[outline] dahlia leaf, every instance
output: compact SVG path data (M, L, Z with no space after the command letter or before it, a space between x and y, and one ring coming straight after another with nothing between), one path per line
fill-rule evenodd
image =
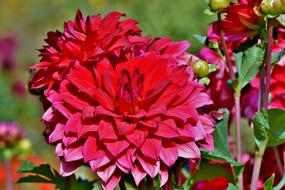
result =
M200 169L196 171L193 177L192 177L194 182L192 183L194 184L198 181L207 179L209 180L213 179L218 176L220 177L224 177L230 181L230 182L234 182L234 178L232 174L228 170L227 168L220 164L216 164L210 163L207 161L203 160L200 165L199 168ZM209 172L210 171L212 172Z
M237 89L241 90L244 87L252 80L254 79L254 78L257 74L259 70L259 67L262 65L264 56L265 56L265 48L260 46L253 46L245 51L243 54L242 61L242 63L240 67L238 81L238 85Z
M201 43L201 45L204 45L206 43L207 39L207 37L202 35L195 35L193 36L197 39L195 40L199 40L197 41Z
M279 62L282 56L285 55L285 50L283 50L277 53L273 53L272 56L271 62L274 66L277 62Z
M255 139L256 143L259 148L271 147L275 147L285 142L285 130L284 132L285 124L285 112L284 110L276 109L271 109L267 110L263 109L260 112L256 113L256 115L253 121L254 127L254 131Z
M264 184L264 190L273 190L273 185L275 177L275 174L273 173L270 178L267 179Z
M236 176L238 176L242 171L243 170L243 166L239 163L234 160L231 154L228 139L228 122L230 114L229 110L223 109L222 109L218 111L224 112L224 116L222 120L219 121L213 134L214 140L214 146L215 144L214 152L210 152L203 150L201 150L202 156L203 158L211 160L217 160L229 163L233 169Z
M17 179L17 183L52 183L52 181L49 181L51 180L45 178L38 175L28 175L30 176L23 177L18 180Z
M34 165L33 163L27 160L23 162L21 166L18 170L18 173L30 173L42 175L51 179L53 179L54 175L53 171L51 169L50 165L46 164L42 164L39 166Z

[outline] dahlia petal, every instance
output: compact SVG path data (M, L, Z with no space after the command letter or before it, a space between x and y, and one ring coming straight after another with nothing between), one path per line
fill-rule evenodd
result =
M67 163L68 162L79 160L83 158L83 153L82 155L83 147L80 145L79 147L73 148L68 148L64 150L64 159Z
M165 120L160 123L158 128L156 132L155 131L155 135L167 138L174 138L179 136L179 133L178 133L176 125L173 119L169 119Z
M91 168L94 172L96 172L98 168L102 167L109 163L111 160L106 156L107 155L103 156L98 159L89 161L89 164Z
M90 136L90 138L89 136L84 144L83 151L84 161L87 162L91 160L96 160L103 157L104 156L105 156L104 152L98 148L97 141L95 137Z
M189 118L194 117L197 115L198 116L196 112L197 112L192 106L192 104L188 105L189 104L184 104L182 105L176 106L175 108L171 108L167 110L165 114L168 116L173 117L179 118L184 122L186 122Z
M162 114L166 114L165 113L167 109L165 105L161 104L161 105L156 106L158 107L151 107L145 115L147 117L151 117Z
M178 153L179 157L195 159L200 157L200 151L198 147L195 142L187 142L189 143L182 144L178 144Z
M103 167L97 170L97 174L100 178L102 180L105 182L107 182L114 172L116 168L116 165L115 164L111 164L111 165Z
M49 143L53 143L61 139L62 139L62 138L64 135L64 127L66 127L62 124L58 123L58 125L57 123L52 133L49 135L48 140Z
M121 178L121 176L119 172L115 172L111 177L108 182L106 182L102 181L101 185L102 184L104 190L111 190L116 189L114 188L118 185Z
M64 151L62 145L62 143L58 143L56 146L55 153L56 156L60 157L64 156Z
M157 160L159 156L161 149L161 141L160 139L152 138L147 138L143 144L140 148L140 149L144 156L145 156L154 160Z
M167 168L162 164L160 167L160 172L159 170L160 178L160 187L164 186L168 180L169 177Z
M65 176L69 176L73 174L77 168L81 166L82 165L81 161L67 162L63 160L62 160L60 164L60 174L65 177Z
M146 172L140 167L142 166L138 166L136 163L131 170L132 175L137 186L139 186L140 183L142 179L146 176Z
M119 138L117 137L112 124L103 120L101 120L98 126L98 131L100 140L106 139L107 140L116 140Z
M113 110L112 104L109 103L113 101L112 100L108 95L108 94L97 88L95 88L93 90L94 92L94 96L100 105L102 105L105 109L109 110Z
M190 47L190 43L187 41L183 41L179 42L174 42L170 43L165 51L165 54L169 54L173 56L177 56L181 55Z
M78 132L78 138L84 138L88 137L89 132L90 133L93 133L98 131L98 125L86 125L88 124L84 125L78 126L77 130Z
M75 113L77 114L73 114L67 121L67 122L65 126L65 130L66 134L70 133L68 132L75 133L76 135L78 126L81 126L81 114L79 113Z
M178 129L179 131L180 137L184 137L189 138L193 140L198 141L204 139L206 136L206 134L204 130L203 126L202 126L200 121L198 121L196 126L193 126L189 124L185 125L183 129Z
M129 148L126 153L121 156L121 157L117 159L117 163L122 166L128 170L132 168L133 164L132 162L132 158L134 154L135 149Z
M125 149L129 147L130 144L125 140L118 140L114 142L106 142L105 144L107 148L113 156L117 157L120 153L122 153Z
M53 120L52 119L54 116L52 107L51 107L49 108L48 108L42 117L42 120L47 121Z
M160 162L159 161L153 162L155 163L151 162L150 162L146 159L141 156L138 156L138 159L142 167L147 173L149 176L153 178L158 174L160 166Z
M144 143L147 136L148 132L139 130L134 130L133 132L127 135L126 134L126 139L131 143L135 145L137 147L139 147Z
M124 121L123 121L120 119L115 119L117 130L118 128L119 135L126 135L132 133L136 127L136 123L128 123Z
M175 163L178 158L178 152L177 145L171 142L172 141L168 142L166 140L164 141L163 141L159 157L160 157L160 158L166 165L170 167Z
M65 147L66 146L70 145L76 142L77 140L78 142L78 138L76 137L72 137L64 136L62 140L62 141Z

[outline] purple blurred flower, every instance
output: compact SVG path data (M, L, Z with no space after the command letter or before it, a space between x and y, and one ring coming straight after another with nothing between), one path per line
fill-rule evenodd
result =
M15 141L20 139L23 138L23 131L19 126L17 123L11 122L0 122L0 144L1 148L3 145L4 147L8 146Z
M16 63L15 59L15 55L17 46L17 41L15 37L16 36L6 36L8 37L4 37L0 38L0 62L1 66L4 70L8 70L9 71L15 68Z

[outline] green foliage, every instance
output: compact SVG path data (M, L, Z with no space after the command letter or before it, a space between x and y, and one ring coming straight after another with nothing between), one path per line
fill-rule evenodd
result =
M271 174L273 175L265 181L264 186L264 190L273 190L273 185L275 177L275 174Z
M263 109L259 112L258 112L253 120L255 140L257 145L260 149L265 149L265 147L275 147L285 142L285 130L284 132L285 124L285 111L283 110L275 109L271 109L267 110Z
M228 110L224 109L220 110L218 110L224 112L224 116L222 120L220 121L219 121L213 134L214 140L214 145L215 147L214 152L209 152L202 150L201 150L203 158L211 160L217 160L229 163L233 169L235 176L239 175L242 171L243 170L243 166L239 163L234 160L231 154L228 139L228 122L230 114Z
M238 68L239 73L238 74L238 82L237 89L235 90L239 91L247 85L250 81L254 79L257 74L259 70L259 67L262 65L265 54L265 48L261 46L253 46L245 51L242 56L242 60L242 64L240 64L240 60L238 60L239 65ZM238 55L238 58L240 58L241 56L242 55Z
M34 165L32 162L28 161L24 161L21 166L18 170L18 173L27 173L32 174L21 178L16 182L19 183L49 183L54 184L57 189L62 190L89 190L93 188L93 185L94 181L88 182L82 182L80 178L76 179L74 175L73 175L69 177L62 177L58 172L53 169L51 169L50 165L46 164L42 164L39 166Z
M234 185L230 183L228 187L227 186L227 190L238 190L238 188Z

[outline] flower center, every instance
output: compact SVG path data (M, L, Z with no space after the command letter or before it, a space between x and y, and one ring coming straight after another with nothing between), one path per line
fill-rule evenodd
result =
M144 76L141 72L139 68L136 68L131 74L127 69L123 69L120 73L119 75L118 88L116 102L116 109L121 113L127 112L128 113L132 113L130 114L137 112L139 109L138 104L140 100L140 95L139 95L142 89L144 81Z

